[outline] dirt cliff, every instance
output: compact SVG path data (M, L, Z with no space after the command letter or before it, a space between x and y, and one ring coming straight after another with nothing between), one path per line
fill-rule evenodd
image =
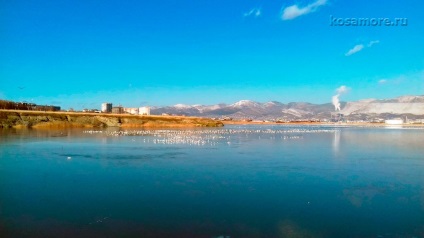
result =
M8 110L0 110L0 127L6 128L33 127L33 128L46 127L58 128L63 127L219 127L224 125L221 122L206 118L194 117L166 116L142 116L136 115L114 114L85 113L67 112L50 112L30 111Z

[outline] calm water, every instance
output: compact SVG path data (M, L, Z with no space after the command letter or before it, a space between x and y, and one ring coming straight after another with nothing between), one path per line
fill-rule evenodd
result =
M277 126L227 126L218 129L140 131L118 132L111 130L98 132L78 130L60 131L28 130L0 130L0 237L424 237L424 129L374 128L293 127Z

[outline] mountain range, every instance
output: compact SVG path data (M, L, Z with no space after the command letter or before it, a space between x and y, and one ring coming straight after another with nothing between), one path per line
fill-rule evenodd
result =
M424 96L402 96L392 99L381 100L375 99L368 99L351 102L341 102L341 111L336 112L334 105L330 103L320 104L316 104L304 102L293 102L285 104L280 102L274 101L263 103L247 100L242 100L232 104L200 105L190 105L178 104L173 106L159 107L154 107L150 110L152 114L169 114L208 117L217 118L228 117L236 119L270 120L281 119L293 120L306 119L329 119L338 113L342 113L345 117L353 119L368 119L371 117L380 117L384 118L405 115L411 118L424 118Z

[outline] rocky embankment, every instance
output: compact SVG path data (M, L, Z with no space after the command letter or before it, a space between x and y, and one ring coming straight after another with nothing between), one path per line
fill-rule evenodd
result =
M5 128L17 128L21 127L32 128L51 128L74 127L219 127L224 125L221 122L206 118L192 117L164 116L144 116L132 115L110 114L86 113L64 112L51 112L29 111L7 110L0 110L0 127Z

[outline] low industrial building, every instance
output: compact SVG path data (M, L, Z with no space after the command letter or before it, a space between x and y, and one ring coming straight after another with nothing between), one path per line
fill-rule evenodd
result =
M116 107L112 107L112 103L102 103L101 106L101 112L104 113L105 113L123 114L124 113L134 115L150 115L150 107L144 106L145 107L134 108L118 106Z
M385 120L385 124L392 125L400 125L404 123L403 119L399 118L393 118L395 119L391 119Z
M112 112L114 114L120 114L124 113L123 107L119 106L117 107L112 107L111 113Z
M139 111L139 115L150 115L150 107L140 107L138 113Z
M138 115L139 113L139 108L124 108L123 111L124 109L124 113L128 113L134 115Z

